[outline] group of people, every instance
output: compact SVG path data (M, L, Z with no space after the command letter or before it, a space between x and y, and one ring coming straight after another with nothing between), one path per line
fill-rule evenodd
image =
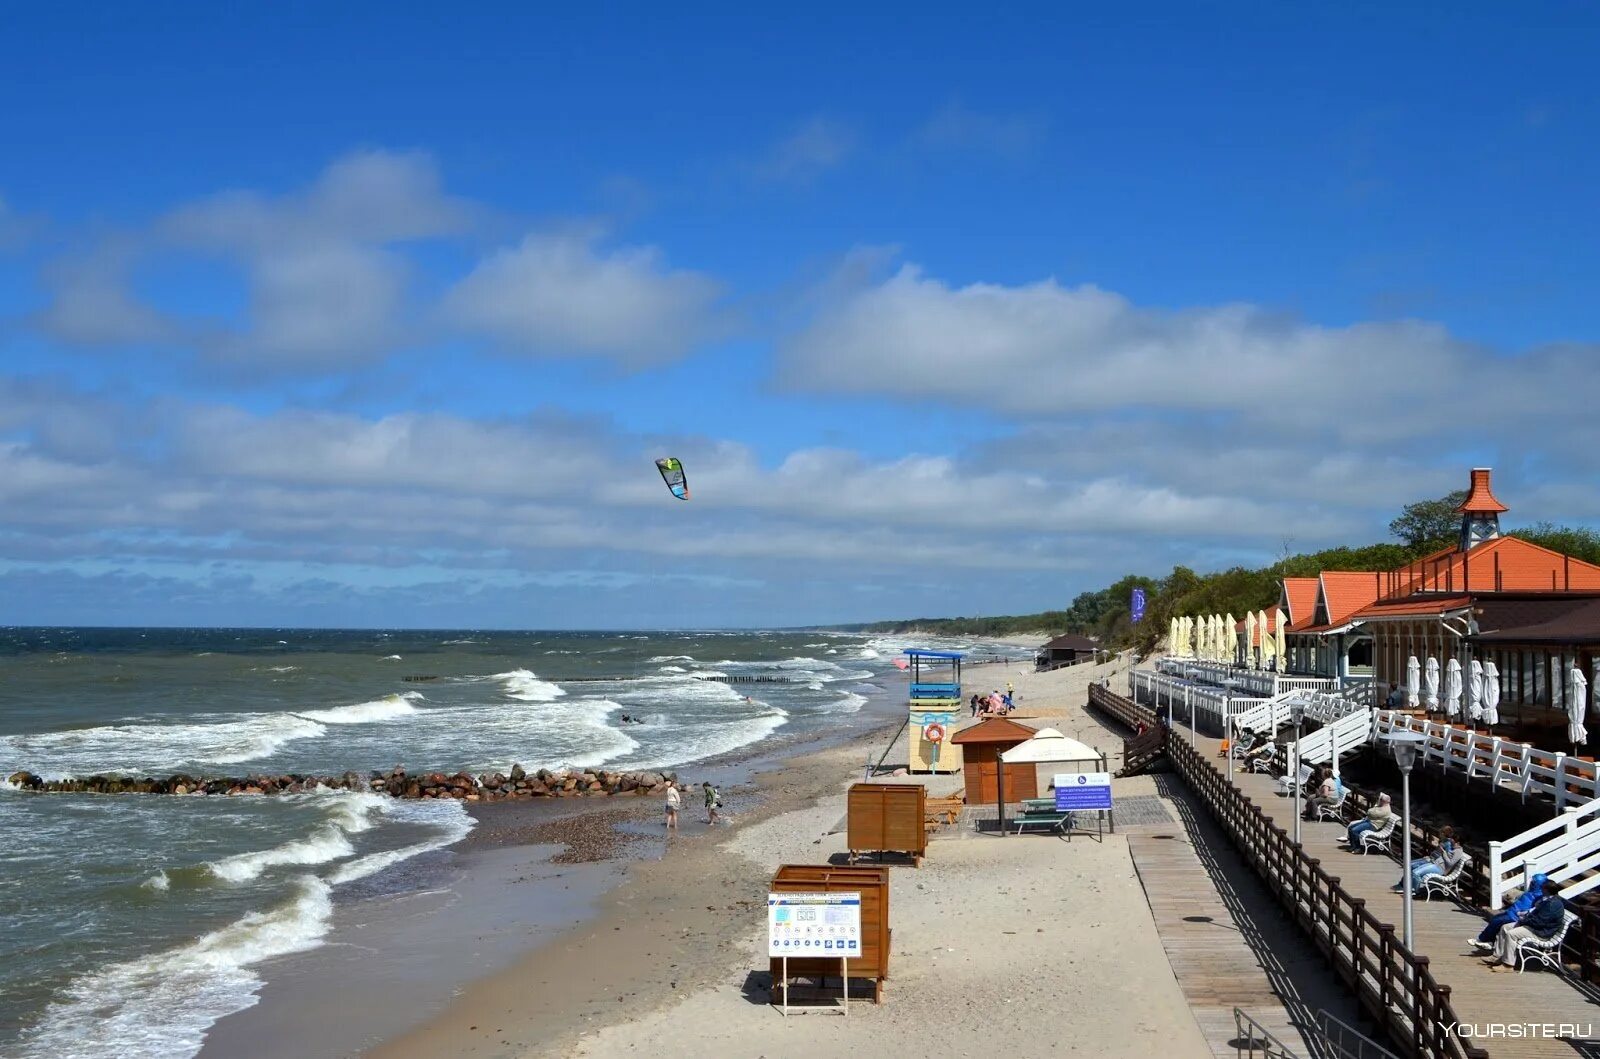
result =
M1247 727L1242 730L1238 745L1241 762L1238 771L1248 771L1252 760L1270 758L1274 752L1274 743L1271 733L1255 730Z
M1531 876L1529 885L1508 909L1493 916L1478 935L1469 941L1472 947L1485 953L1485 963L1495 972L1515 970L1517 946L1532 939L1551 939L1560 932L1565 922L1566 903L1559 893L1559 884L1541 872ZM1453 873L1464 863L1467 856L1455 839L1453 827L1441 827L1435 848L1425 856L1411 860L1402 877L1391 889L1401 893L1408 884L1414 895L1418 895L1428 877ZM1361 834L1391 826L1394 818L1390 794L1382 793L1363 816L1347 827L1347 842L1351 851L1359 851Z
M682 805L682 796L675 781L668 781L665 799L666 827L667 831L676 831L678 827L678 818ZM708 781L701 784L708 825L714 827L720 820L719 812L723 806L720 789Z
M1013 683L1007 682L1004 694L997 689L987 696L972 695L969 702L969 707L974 718L981 716L1004 716L1010 714L1014 708L1013 696L1014 692Z

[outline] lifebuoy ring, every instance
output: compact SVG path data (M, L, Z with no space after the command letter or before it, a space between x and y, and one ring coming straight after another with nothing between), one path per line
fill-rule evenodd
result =
M931 723L924 727L924 738L928 741L937 744L942 743L945 735L945 731L943 725L936 723Z

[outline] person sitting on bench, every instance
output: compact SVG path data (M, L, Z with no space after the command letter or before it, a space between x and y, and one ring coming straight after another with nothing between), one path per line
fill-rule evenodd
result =
M1430 875L1451 873L1465 856L1453 839L1453 828L1447 825L1440 830L1439 844L1434 853L1425 858L1414 859L1408 867L1407 873L1413 893L1417 893L1424 879ZM1406 881L1404 877L1392 888L1399 893Z
M1321 769L1316 788L1307 802L1303 815L1303 820L1310 821L1315 820L1318 808L1337 805L1339 801L1338 788L1330 766Z
M1476 948L1492 949L1497 938L1502 929L1516 923L1532 911L1542 894L1547 878L1544 873L1536 873L1531 879L1528 888L1513 902L1509 908L1491 917L1481 933L1469 943Z
M1245 763L1269 753L1273 745L1271 738L1267 733L1246 728L1243 732L1247 741L1244 756Z
M1495 971L1511 970L1515 968L1515 954L1518 943L1536 938L1549 939L1559 933L1565 923L1566 903L1559 895L1560 883L1547 879L1543 888L1543 895L1530 912L1516 923L1501 930L1496 940L1493 954L1486 958L1488 965Z
M1393 816L1390 794L1382 793L1376 803L1369 807L1365 817L1352 823L1347 830L1347 839L1349 847L1352 851L1360 850L1360 836L1369 831L1380 829L1389 823Z

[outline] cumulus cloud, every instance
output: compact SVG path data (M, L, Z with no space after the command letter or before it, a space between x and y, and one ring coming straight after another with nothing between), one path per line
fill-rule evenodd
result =
M1510 358L1454 338L1440 325L1418 321L1321 326L1243 303L1177 311L1143 307L1095 285L1066 286L1051 278L1016 286L986 283L952 286L907 263L885 279L834 295L782 349L780 375L791 388L972 402L1020 416L1039 417L1112 408L1247 416L1262 429L1325 429L1341 441L1385 442L1457 428L1476 411L1504 424L1549 416L1553 404L1574 412L1594 404L1600 377L1579 368L1595 349L1549 348ZM1554 376L1572 380L1555 395L1547 381Z
M674 359L715 329L715 303L721 294L721 285L704 274L667 268L660 251L652 247L626 247L604 252L591 235L529 235L519 245L493 253L449 291L444 301L443 314L454 326L487 336L512 349L546 355L605 356L634 366Z
M146 228L52 263L45 274L51 300L36 321L52 337L88 346L124 347L163 344L242 368L324 375L375 362L402 348L463 336L487 337L506 349L543 355L603 357L635 366L675 358L720 329L714 310L723 288L700 272L670 268L656 247L603 248L593 235L533 232L516 246L495 250L457 276L434 276L432 286L418 282L427 246L448 240L456 251L485 230L488 209L446 193L434 162L424 154L364 151L336 160L304 190L277 196L248 191L223 192L172 210ZM244 286L244 308L198 318L161 311L135 292L138 269L156 255L224 263Z

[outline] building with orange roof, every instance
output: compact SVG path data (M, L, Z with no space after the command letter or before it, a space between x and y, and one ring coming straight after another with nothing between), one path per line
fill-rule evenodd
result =
M1564 745L1566 676L1575 666L1600 678L1600 566L1500 533L1499 516L1509 509L1494 496L1489 468L1474 468L1468 496L1456 510L1462 517L1457 543L1393 571L1378 573L1324 572L1319 578L1314 614L1306 624L1298 620L1306 590L1299 579L1286 579L1283 599L1295 619L1289 628L1291 668L1341 679L1372 675L1377 701L1404 684L1409 658L1437 658L1442 668L1454 657L1466 672L1472 660L1495 663L1500 675L1501 716L1516 726L1518 737L1556 746Z
M1305 614L1303 619L1293 621L1287 630L1288 666L1290 671L1340 679L1370 679L1373 674L1372 636L1355 616L1378 597L1383 574L1372 571L1324 571L1317 578L1285 579L1284 594L1288 599L1292 590L1304 596L1305 586L1290 586L1289 581L1309 581L1311 590L1311 605L1297 611L1290 600L1290 615Z

